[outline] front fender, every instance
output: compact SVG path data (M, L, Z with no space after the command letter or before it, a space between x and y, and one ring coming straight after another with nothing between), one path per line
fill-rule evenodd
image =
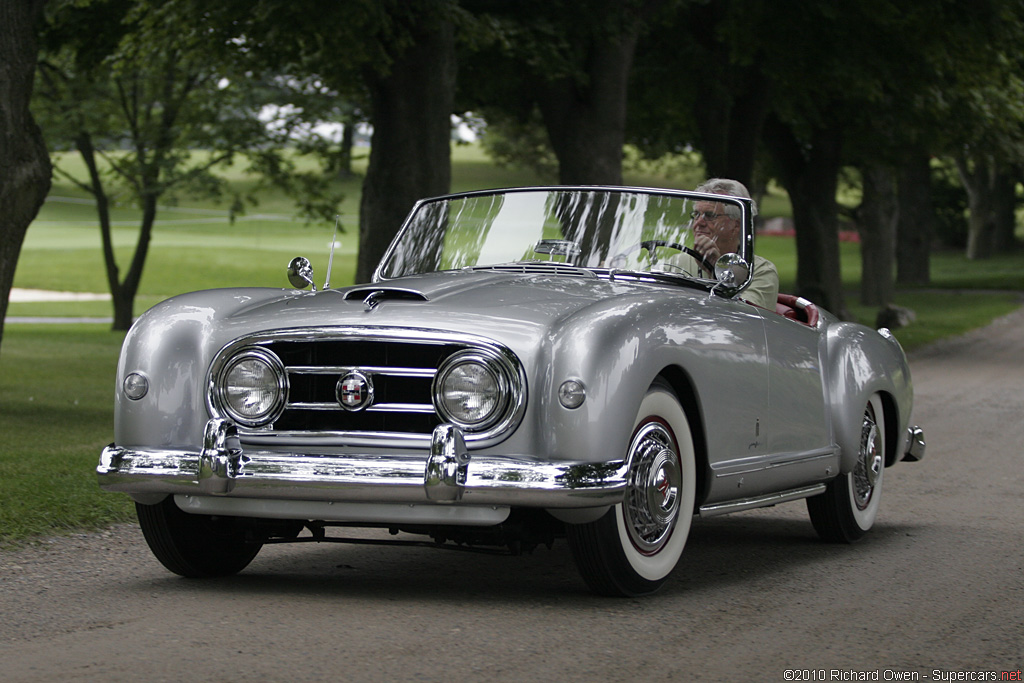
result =
M137 320L125 338L119 360L116 380L114 425L115 441L118 445L176 448L201 444L205 425L209 417L205 402L207 370L214 354L235 333L227 320L234 314L283 295L282 290L255 288L205 291L174 297L154 306ZM124 379L129 373L139 373L148 379L149 390L140 400L127 399L122 390Z
M549 329L535 367L540 368L532 380L532 417L540 438L546 439L553 457L574 460L599 461L615 459L626 452L640 402L656 377L668 370L685 374L693 388L717 387L728 394L733 412L720 439L732 438L737 430L731 421L735 413L750 414L763 399L764 339L761 319L751 306L701 297L655 293L603 302L573 315ZM558 402L558 387L567 379L581 380L586 388L586 401L577 409L567 409ZM692 397L701 414L697 424L705 423L706 397ZM730 391L728 387L759 388L745 392Z

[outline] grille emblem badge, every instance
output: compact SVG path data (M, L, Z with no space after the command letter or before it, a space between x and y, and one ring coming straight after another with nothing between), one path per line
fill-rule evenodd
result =
M336 393L339 404L346 410L354 412L363 410L372 404L374 396L374 388L370 377L362 372L353 370L342 376L336 387Z

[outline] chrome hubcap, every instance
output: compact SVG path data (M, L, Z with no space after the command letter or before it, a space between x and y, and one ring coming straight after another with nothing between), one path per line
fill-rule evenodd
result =
M880 435L872 412L870 408L865 414L863 419L859 457L853 473L853 478L855 503L860 510L867 508L875 488L881 476L884 465L884 455L881 448Z
M636 433L630 448L631 466L628 487L624 502L625 523L634 546L643 554L653 554L659 551L670 536L679 512L682 475L674 439L666 426L657 422L648 422Z

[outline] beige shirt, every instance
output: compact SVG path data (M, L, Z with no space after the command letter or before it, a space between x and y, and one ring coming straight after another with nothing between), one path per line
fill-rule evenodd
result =
M739 294L739 298L766 309L774 311L779 292L779 279L776 267L772 262L755 254L753 266L753 276L749 286Z
M774 312L779 290L779 279L776 267L772 262L755 254L753 265L753 274L749 287L738 294L738 298ZM687 254L677 254L665 260L671 269L677 269L691 275L714 278L713 274L709 275L700 271L695 259Z

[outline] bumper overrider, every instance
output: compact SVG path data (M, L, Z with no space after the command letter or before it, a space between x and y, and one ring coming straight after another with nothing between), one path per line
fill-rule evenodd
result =
M926 444L923 430L919 426L914 426L908 429L908 438L907 447L902 460L914 462L922 460L925 454Z
M158 494L182 494L207 501L205 509L192 505L198 511L215 509L209 498L266 500L265 511L273 508L269 501L305 501L443 506L520 506L563 509L602 507L621 502L626 487L627 463L621 460L604 463L554 463L527 458L471 456L460 429L447 423L434 429L429 452L393 455L365 454L339 456L243 449L234 423L217 417L206 424L202 450L105 447L96 470L103 490L130 493L138 500Z

